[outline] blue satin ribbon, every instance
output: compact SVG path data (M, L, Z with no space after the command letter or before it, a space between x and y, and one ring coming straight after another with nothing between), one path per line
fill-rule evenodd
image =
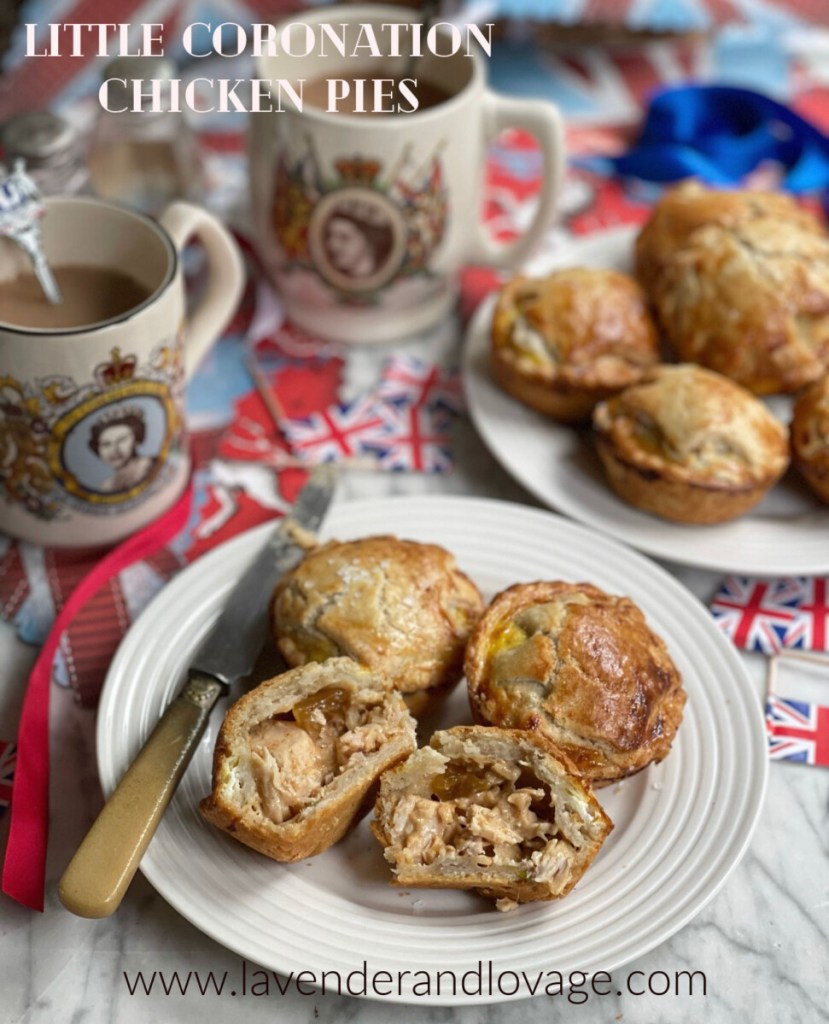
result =
M821 190L829 186L829 138L789 108L758 92L736 87L692 85L666 89L655 96L648 111L640 138L631 150L611 162L619 173L654 182L666 182L694 176L714 185L733 185L765 160L776 161L786 170L780 186L793 192Z

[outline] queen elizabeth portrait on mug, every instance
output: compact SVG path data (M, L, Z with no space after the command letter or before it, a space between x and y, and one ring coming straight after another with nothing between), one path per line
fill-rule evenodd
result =
M52 468L68 492L89 506L121 506L138 498L160 478L176 431L177 415L165 387L147 380L126 385L114 395L99 395L81 405L56 425L52 441Z

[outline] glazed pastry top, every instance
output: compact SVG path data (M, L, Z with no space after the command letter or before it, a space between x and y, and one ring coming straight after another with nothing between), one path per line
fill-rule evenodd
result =
M723 376L697 366L686 365L661 366L649 371L643 381L597 407L594 414L594 425L605 442L611 446L617 458L640 468L670 475L673 479L714 483L737 487L752 485L775 479L782 473L789 461L786 429L755 396Z

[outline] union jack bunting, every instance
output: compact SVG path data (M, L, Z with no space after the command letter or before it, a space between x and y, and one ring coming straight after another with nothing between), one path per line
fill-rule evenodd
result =
M373 452L381 469L408 472L447 473L453 469L451 426L451 417L445 410L413 405L405 405L399 408L385 405L382 411L387 424L387 432L367 442L366 447Z
M373 450L377 444L382 445L389 433L389 422L373 399L368 396L363 396L350 403L332 405L299 419L284 419L281 424L286 440L296 455L311 464L358 458Z
M384 365L378 389L378 395L387 402L419 406L442 406L457 414L464 411L464 400L459 374L409 355L398 355L390 358Z
M11 800L13 779L16 761L16 745L10 742L0 741L0 818L10 804Z
M767 699L766 718L770 758L774 760L789 760L817 766L829 766L829 708L807 702L786 699L770 694Z
M772 654L784 648L823 650L827 649L827 590L825 578L810 579L799 577L764 580L732 576L725 579L710 605L710 609L717 625L736 646L746 650Z

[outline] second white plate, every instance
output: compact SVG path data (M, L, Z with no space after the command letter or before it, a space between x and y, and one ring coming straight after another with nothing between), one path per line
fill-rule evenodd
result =
M471 416L482 439L504 468L543 503L652 555L672 562L725 572L778 575L829 573L829 509L810 494L792 471L754 510L734 522L710 526L694 526L674 523L652 516L621 501L609 487L588 433L554 423L508 396L495 385L489 373L489 333L495 297L484 302L470 325L464 351L464 385ZM566 246L555 258L530 265L527 271L539 275L561 267L577 265L616 268L630 273L635 230L627 227L589 236ZM788 423L791 400L776 397L770 405Z
M760 703L737 655L699 603L665 571L623 546L545 511L497 502L463 498L425 497L346 503L333 508L323 535L349 538L392 531L401 536L445 545L488 597L512 583L542 578L588 580L611 592L630 594L665 639L689 694L684 720L666 761L597 794L616 827L575 891L558 903L529 905L501 914L489 902L463 892L393 889L380 847L364 822L345 840L317 858L292 865L279 865L246 848L201 820L197 804L210 790L211 754L221 716L217 711L140 867L164 898L202 931L253 963L282 973L337 971L343 979L352 971L388 972L395 982L385 1001L446 1004L495 1002L528 994L521 972L532 982L543 972L611 971L650 950L684 925L715 894L746 848L760 812L767 773L766 741ZM175 693L199 643L215 619L234 582L264 540L260 529L221 547L188 569L163 591L131 629L111 666L98 715L98 759L103 786L110 791ZM483 991L468 993L435 987L439 972L453 971L457 978L484 965ZM461 686L447 708L442 726L469 721L469 709ZM428 973L432 991L414 991L418 971ZM489 990L489 964L502 987Z

